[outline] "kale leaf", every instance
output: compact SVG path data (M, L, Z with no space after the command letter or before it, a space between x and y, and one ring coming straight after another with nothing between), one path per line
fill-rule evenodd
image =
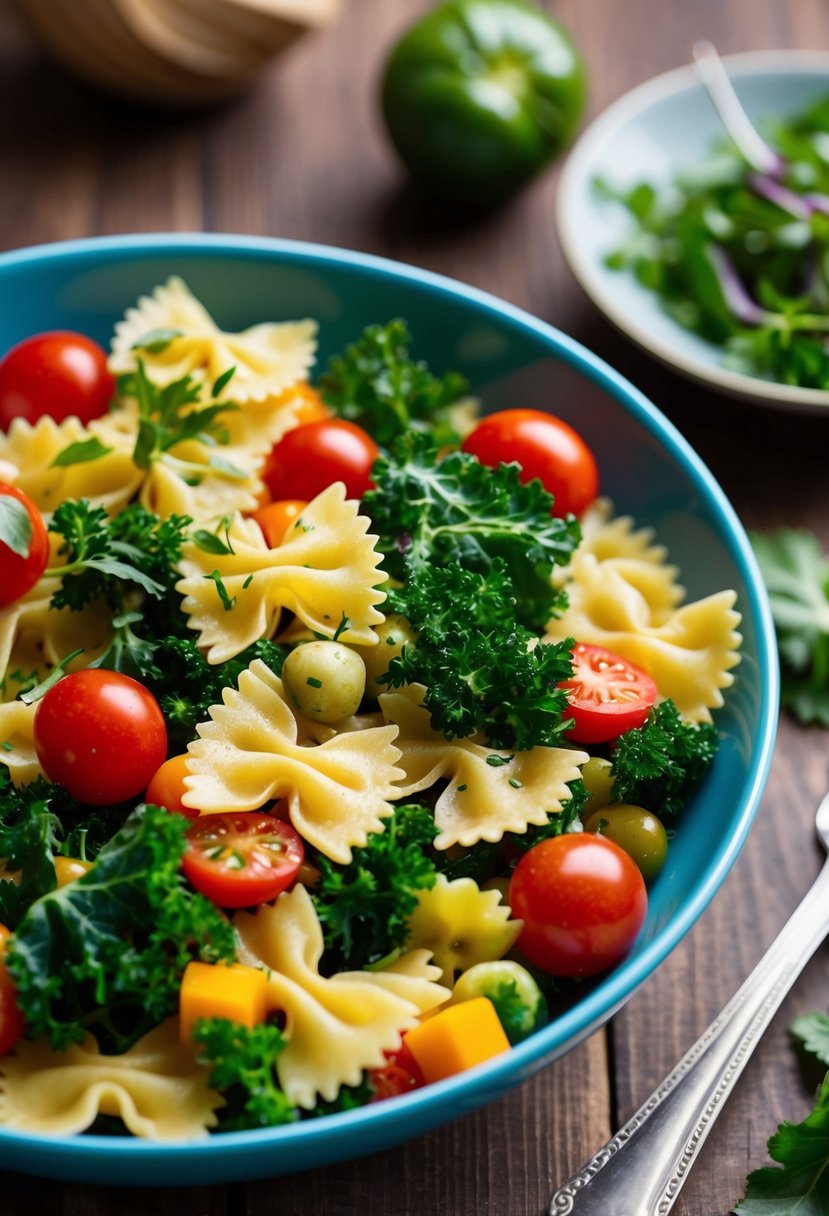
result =
M372 325L366 328L360 338L343 353L330 359L328 370L319 380L322 397L341 416L358 424L368 431L381 446L387 446L398 436L411 429L428 428L441 444L456 440L448 408L468 391L468 383L461 374L451 372L440 378L435 377L424 362L412 360L410 356L411 337L406 322L396 318L385 325Z
M68 885L45 893L22 917L5 956L30 1037L45 1036L55 1050L62 1050L91 1029L104 1052L121 1053L143 1034L176 1010L182 972L193 957L212 963L235 958L235 941L232 927L212 903L190 890L180 872L180 861L185 843L186 820L157 807L140 805L101 851L91 871Z
M796 1211L799 1216L824 1216L829 1208L829 1081L828 1073L819 1090L814 1108L801 1123L783 1122L768 1142L768 1154L778 1165L753 1170L748 1177L746 1195L733 1210L741 1216L789 1216Z
M311 893L323 930L326 948L324 964L329 973L345 970L358 970L385 957L405 944L410 916L417 903L418 891L434 886L436 867L428 852L437 831L432 813L426 808L415 805L397 806L381 832L371 834L365 846L353 849L352 861L341 866L318 853L311 859L320 871L320 881Z
M537 745L556 746L566 726L562 716L567 703L565 693L556 686L572 674L571 640L555 643L540 643L534 633L515 622L516 597L502 557L495 557L486 575L451 566L444 568L425 566L410 577L402 591L390 593L391 608L407 617L418 635L415 646L407 646L392 660L383 681L394 687L417 682L426 685L424 704L429 711L433 727L448 739L469 736L482 729L492 747L525 750Z
M522 485L518 464L486 468L473 455L458 451L442 457L427 435L409 433L396 440L388 457L378 458L371 472L375 488L366 494L362 503L380 537L378 546L385 555L385 568L395 581L415 580L428 566L457 567L487 575L497 558L503 562L514 590L519 624L543 629L555 611L561 608L565 599L552 585L550 576L555 564L567 564L581 537L577 519L551 517L553 499L537 479Z
M711 723L684 723L672 700L667 700L652 708L644 725L626 732L618 739L612 753L613 801L660 809L660 813L669 816L681 811L687 802L693 789L706 773L716 753L719 743L717 731Z
M236 686L241 673L256 658L262 659L276 674L280 673L285 652L281 646L266 639L259 640L234 658L222 664L209 664L194 639L169 636L159 642L157 648L158 667L147 682L160 705L166 721L171 755L183 752L196 735L196 725L207 720L209 707L220 703L223 688Z
M267 1022L249 1028L222 1018L197 1020L192 1037L200 1047L200 1061L211 1066L209 1081L211 1087L222 1092L225 1098L225 1105L219 1112L221 1130L226 1131L275 1126L295 1121L299 1115L279 1085L275 1062L285 1045L285 1038L277 1026Z
M781 701L805 725L818 724L829 728L829 562L816 536L805 530L782 529L772 534L752 533L751 540L769 596L775 626L782 673Z

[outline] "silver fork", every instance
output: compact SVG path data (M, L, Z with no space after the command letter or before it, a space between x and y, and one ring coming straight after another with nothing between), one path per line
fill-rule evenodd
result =
M799 974L829 931L829 858L811 888L748 979L684 1057L625 1125L575 1174L554 1192L548 1209L551 1216L664 1216L671 1210L690 1169L715 1120L768 1024ZM829 853L829 792L816 811L816 833L825 850Z

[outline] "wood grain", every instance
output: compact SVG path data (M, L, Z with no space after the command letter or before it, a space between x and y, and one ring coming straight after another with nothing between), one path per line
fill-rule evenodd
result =
M521 305L580 339L625 373L679 426L719 478L747 526L764 528L787 524L812 527L829 543L829 488L826 420L758 410L705 392L656 365L611 329L579 291L564 263L552 223L558 173L551 171L502 212L479 222L453 221L423 205L408 187L384 139L377 108L377 83L387 48L409 21L428 7L427 0L349 0L339 25L296 46L249 94L233 105L200 114L139 113L87 92L43 59L0 9L0 247L12 247L77 236L131 231L214 230L296 237L376 252L458 277ZM4 1177L3 1216L137 1216L151 1208L159 1216L262 1216L274 1212L400 1216L429 1211L451 1216L531 1216L544 1210L552 1184L577 1167L644 1098L733 993L804 893L822 861L812 835L813 812L829 776L827 732L803 730L784 720L764 802L745 850L709 910L608 1029L502 1100L437 1132L372 1158L272 1182L147 1193ZM568 27L587 58L593 115L638 82L688 61L693 41L706 36L724 52L773 47L829 47L829 10L824 1L724 0L549 0L546 7ZM682 1216L719 1216L740 1198L747 1170L763 1162L766 1139L782 1118L799 1119L808 1109L815 1077L802 1076L785 1030L792 1015L829 1004L826 949L810 964L761 1044L705 1147L675 1209Z

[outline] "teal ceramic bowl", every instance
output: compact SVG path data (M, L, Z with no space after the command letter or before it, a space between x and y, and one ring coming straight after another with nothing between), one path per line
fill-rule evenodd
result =
M321 361L359 334L364 325L402 315L411 324L417 353L438 369L456 368L465 373L489 409L520 405L551 409L580 430L599 460L603 491L642 524L652 525L679 565L691 598L733 586L743 618L743 659L719 720L723 742L712 771L684 816L666 868L652 888L647 923L631 955L542 1030L504 1056L450 1080L356 1111L270 1130L217 1135L205 1142L173 1145L91 1135L60 1139L0 1130L0 1167L52 1177L134 1185L200 1184L293 1172L382 1150L499 1097L586 1038L612 1016L678 943L716 893L746 839L767 775L776 727L777 673L773 628L759 575L745 533L719 486L679 433L632 385L579 344L520 310L460 283L358 253L265 239L176 235L109 238L42 247L0 255L0 352L29 334L51 328L74 328L106 343L123 309L172 273L180 274L226 329L237 329L258 321L314 316L320 321Z

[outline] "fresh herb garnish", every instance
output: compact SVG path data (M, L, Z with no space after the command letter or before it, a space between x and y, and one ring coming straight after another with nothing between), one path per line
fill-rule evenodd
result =
M226 1131L275 1126L294 1121L298 1114L279 1085L275 1063L285 1044L285 1038L276 1025L265 1023L249 1028L222 1018L197 1020L192 1037L200 1047L200 1060L211 1067L209 1082L212 1088L223 1091L225 1102L219 1113L221 1128Z
M613 801L648 807L660 807L662 816L672 816L683 809L694 788L707 772L719 745L718 732L712 724L684 722L671 699L652 707L645 725L626 732L619 737L612 751Z

